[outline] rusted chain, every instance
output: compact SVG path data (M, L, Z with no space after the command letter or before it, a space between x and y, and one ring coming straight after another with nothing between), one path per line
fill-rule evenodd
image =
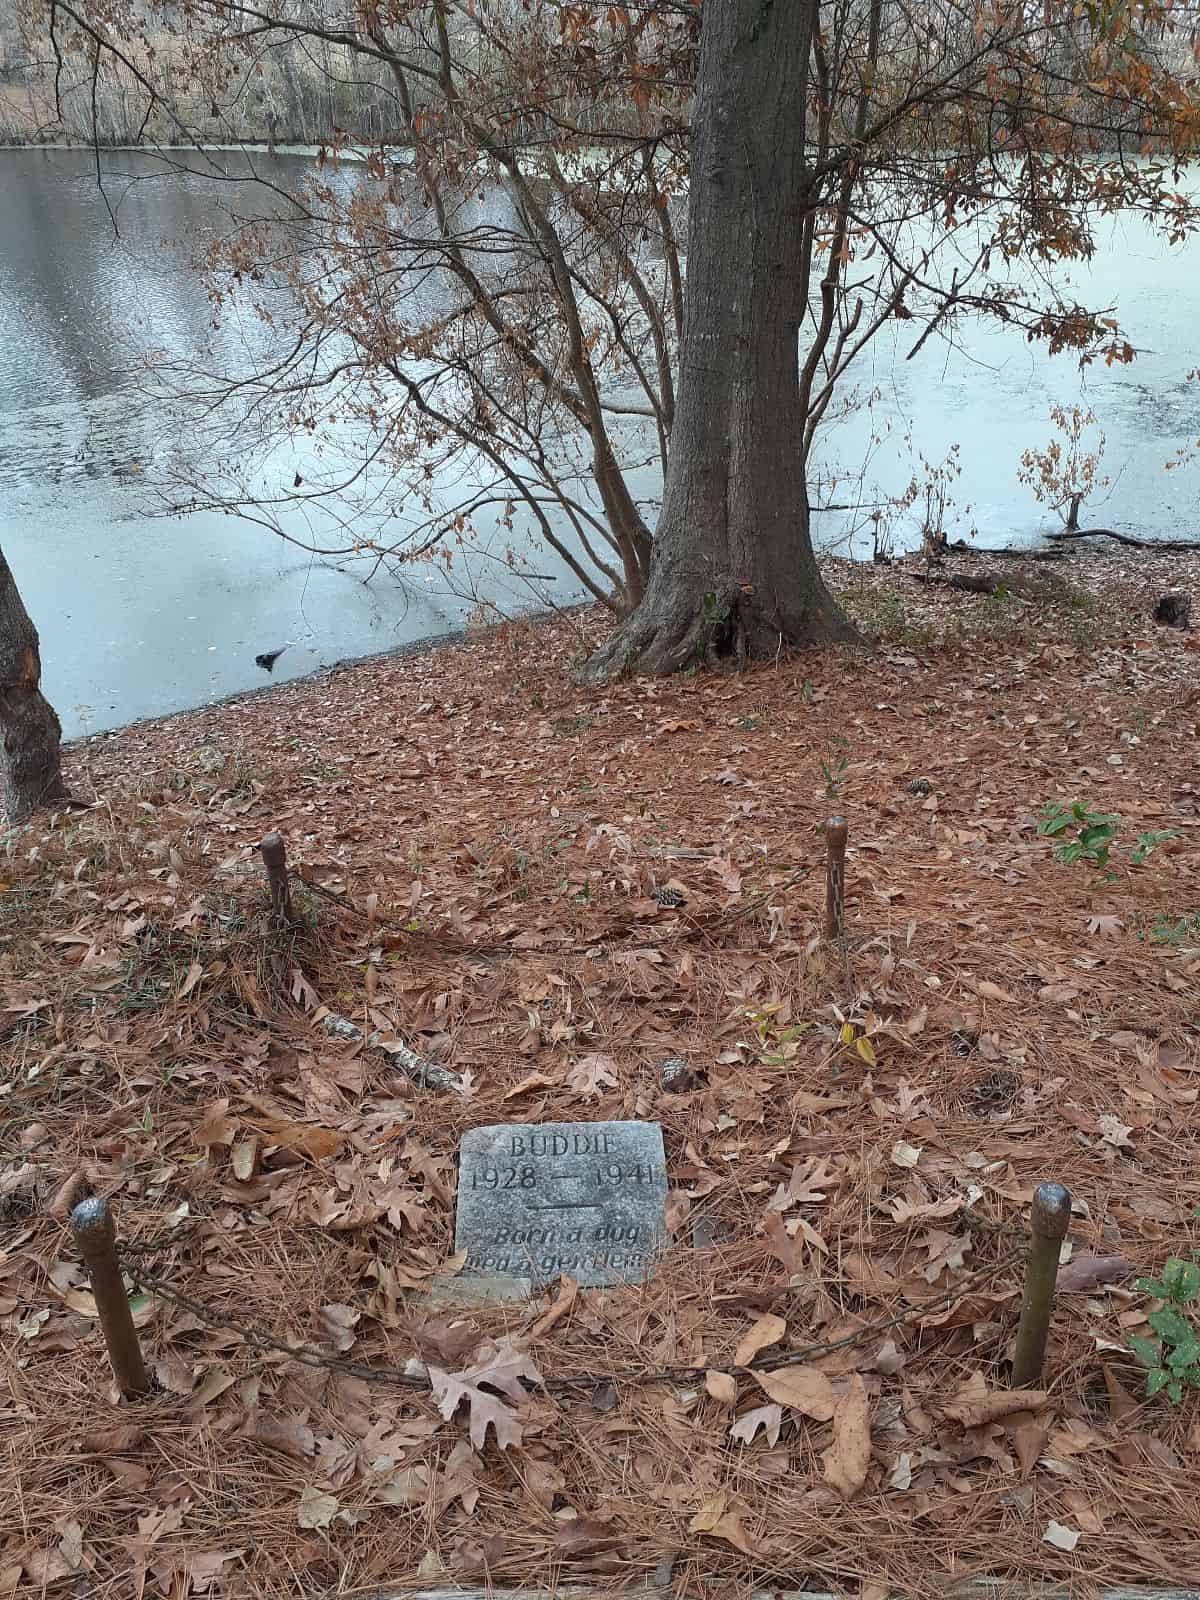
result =
M750 1377L799 1362L808 1362L864 1343L952 1307L1025 1256L1023 1229L1021 1244L984 1266L976 1269L939 1296L897 1314L873 1322L837 1339L767 1354L750 1364L721 1367L709 1365L551 1376L539 1385L547 1393L566 1393L607 1383L701 1382L707 1371L718 1371L734 1377ZM123 1246L124 1267L138 1286L192 1314L211 1328L239 1333L248 1347L266 1354L281 1354L305 1366L323 1369L371 1383L417 1389L429 1389L428 1375L391 1367L369 1365L277 1338L254 1324L230 1316L175 1288L167 1278L139 1263L144 1256L158 1254L160 1248L152 1245Z

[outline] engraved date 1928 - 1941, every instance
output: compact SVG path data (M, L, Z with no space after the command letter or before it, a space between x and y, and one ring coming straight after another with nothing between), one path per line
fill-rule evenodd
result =
M470 1188L490 1190L531 1189L537 1187L538 1177L536 1170L531 1164L502 1166L482 1166L472 1169L470 1177ZM597 1187L618 1186L625 1184L652 1184L655 1180L653 1169L649 1164L610 1162L604 1165L584 1168L584 1181Z

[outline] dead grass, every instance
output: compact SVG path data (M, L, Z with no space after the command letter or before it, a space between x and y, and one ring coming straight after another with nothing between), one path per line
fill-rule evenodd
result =
M1080 604L1022 602L1001 629L984 600L857 568L834 573L860 617L891 609L888 638L873 655L813 655L745 673L580 689L569 674L599 621L506 627L478 640L86 741L70 753L74 785L96 805L11 836L0 908L0 1021L5 1044L0 1311L6 1330L0 1593L82 1581L92 1595L319 1594L443 1580L550 1583L580 1573L616 1589L673 1557L676 1593L802 1580L930 1594L975 1573L1079 1583L1196 1580L1200 1431L1194 1407L1138 1406L1139 1377L1120 1348L1147 1308L1129 1280L1196 1243L1197 946L1154 942L1155 921L1200 911L1195 646L1144 621L1169 572L1164 557L1129 565L1093 556L1066 572ZM549 1304L431 1313L423 1293L452 1248L456 1144L477 1123L614 1116L662 1121L671 1183L672 1255L644 1287L576 1297L553 1325L532 1331ZM570 1394L534 1392L519 1409L520 1447L472 1449L465 1410L446 1422L427 1393L304 1368L151 1298L138 1311L162 1391L137 1406L114 1401L71 1243L47 1207L77 1171L117 1202L125 1238L162 1240L170 1280L211 1308L364 1363L461 1365L479 1338L522 1336L544 1376L593 1375ZM1019 1285L1010 1268L947 1309L922 1311L1003 1251L1005 1239L965 1218L1020 1228L1033 1185L1050 1177L1073 1189L1073 1258L1123 1257L1122 1283L1061 1297L1047 1370L1048 1401L1031 1417L966 1429L944 1410L966 1382L1004 1388ZM746 1376L730 1409L697 1383L652 1381L664 1367L723 1367L760 1314L786 1320L781 1350L830 1339L903 1309L912 1325L818 1363L844 1394L861 1378L871 1404L872 1465L849 1504L825 1480L833 1426L785 1410L778 1441L737 1442L729 1425L768 1397ZM1082 799L1125 820L1112 878L1055 863L1033 820L1050 798ZM378 1053L331 1041L319 1023L325 1006L469 1073L469 1096L421 1094ZM293 861L363 915L302 895L306 925L284 938L267 928L255 844L273 826ZM846 958L815 942L822 890L819 822L833 808L850 818ZM585 1097L566 1084L570 1064L595 1051L611 1056L620 1087ZM669 1095L656 1069L684 1054L700 1086ZM297 1525L305 1490L334 1499L327 1527ZM1175 833L1135 870L1127 849L1143 828ZM844 1019L870 1038L874 1067L838 1045ZM1073 1553L1042 1541L1051 1520L1081 1533ZM1193 585L1200 566L1170 558L1169 575Z

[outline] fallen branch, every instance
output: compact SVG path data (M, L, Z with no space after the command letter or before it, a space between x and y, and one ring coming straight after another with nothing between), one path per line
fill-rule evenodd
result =
M1145 550L1181 550L1200 549L1200 540L1171 540L1163 539L1145 540L1107 528L1065 529L1049 533L1046 537L1060 541L1076 540L1097 537L1110 538L1125 546Z
M447 1090L460 1094L464 1093L464 1082L460 1075L422 1056L399 1040L386 1040L378 1030L368 1036L352 1021L329 1011L322 1020L326 1033L331 1037L362 1043L368 1048L378 1050L387 1055L412 1083L421 1088Z

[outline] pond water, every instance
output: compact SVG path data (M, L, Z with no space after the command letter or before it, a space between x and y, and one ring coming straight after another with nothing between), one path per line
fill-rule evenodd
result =
M101 194L89 151L0 151L0 540L42 639L44 683L69 736L187 707L269 682L253 657L286 644L276 679L454 630L482 596L511 611L550 593L558 604L578 598L577 584L549 552L528 550L536 582L511 573L501 558L513 535L480 519L475 559L449 576L436 562L363 583L363 568L329 565L253 525L209 511L151 518L147 484L164 447L163 414L147 392L141 362L154 350L182 356L213 341L212 312L190 260L222 222L206 180L162 173L136 152L105 156L110 178ZM1176 450L1200 440L1200 386L1186 376L1197 361L1187 329L1200 291L1196 249L1168 251L1137 222L1117 219L1078 287L1081 299L1115 304L1141 354L1132 368L1093 368L1083 379L1070 356L1048 359L1016 333L970 328L960 349L930 341L915 360L904 359L916 336L905 323L875 345L857 378L861 389L881 391L872 408L833 428L820 447L826 470L860 465L875 433L881 436L861 485L842 477L833 499L871 501L902 489L912 473L912 448L936 463L958 442L962 472L951 489L961 513L951 532L977 529L981 544L1030 541L1053 522L1015 478L1020 453L1049 439L1048 405L1085 400L1108 436L1104 469L1115 481L1091 519L1154 537L1195 532L1196 471L1164 472ZM830 511L817 518L817 541L865 555L871 546L860 516ZM218 333L217 355L235 372L262 330L233 318ZM169 443L203 473L203 445L184 430ZM288 482L306 461L286 446L267 465ZM278 172L288 179L305 158L280 156ZM216 156L236 181L244 156ZM900 546L913 537L912 518L895 530Z

